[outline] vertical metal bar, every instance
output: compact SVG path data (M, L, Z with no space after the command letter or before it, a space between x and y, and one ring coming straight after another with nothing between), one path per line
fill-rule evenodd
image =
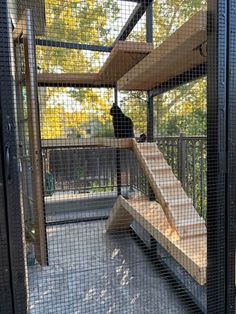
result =
M8 1L0 0L0 61L0 127L1 161L1 165L3 173L3 184L0 190L4 192L4 206L0 206L0 222L1 226L0 239L1 237L0 245L6 244L6 246L0 249L0 255L5 256L4 265L0 265L0 286L3 293L0 298L0 312L7 314L16 313L27 313L27 300L24 257L22 221L19 184L19 171L18 166L17 143L16 137L17 133L15 119L15 101L14 97L15 93L13 78L13 62L14 52L12 44L11 23L9 12ZM9 267L7 270L7 262ZM6 252L9 255L6 257ZM1 280L4 278L6 281Z
M226 100L226 87L227 83L226 79L227 59L227 25L228 21L227 16L227 1L223 0L208 0L208 74L207 91L208 99L207 122L207 185L208 189L207 194L207 237L208 235L207 247L207 313L211 314L220 313L229 313L226 304L226 272L227 262L225 252L226 254L226 198L225 189L226 183L225 179L226 161Z
M196 166L195 168L196 164L196 142L194 141L192 141L192 145L191 150L193 151L192 160L192 176L193 180L192 178L193 188L192 197L194 208L196 205Z
M227 141L227 145L226 150L227 154L227 158L226 181L227 179L226 190L227 207L226 216L226 282L226 309L227 313L235 313L235 263L236 227L236 213L235 209L236 201L236 88L235 90L236 82L236 9L236 0L229 0L228 5L228 65L226 82L228 82L227 89L227 98L228 102L227 107L226 133Z
M147 111L147 141L149 142L153 142L154 140L154 135L153 128L154 124L153 117L153 98L150 94L150 92L148 92ZM155 195L149 183L148 185L148 191L149 199L150 201L154 201L156 199L155 196Z
M5 195L4 187L3 164L1 156L3 155L1 136L0 138L0 227L1 231L0 252L0 313L13 313L13 298L11 284L11 269L9 256L10 256L8 236L7 215L7 211Z
M178 158L179 162L178 162L179 180L181 181L183 188L186 188L186 163L187 159L186 148L185 138L184 140L185 135L184 133L180 133L180 135L178 145Z
M148 142L152 142L154 137L154 132L153 109L153 99L152 95L150 91L148 91L147 94L147 140ZM153 43L153 6L152 2L150 2L147 7L146 16L146 41L149 43Z
M116 169L117 185L117 195L121 195L121 153L119 148L116 148ZM118 91L116 86L114 89L114 100L116 105L118 105Z
M149 90L147 93L147 141L149 142L153 142L154 138L154 123L153 106L153 96L152 98L151 94Z
M120 150L118 147L116 150L116 166L117 182L117 195L121 195L121 170L120 165L121 167L121 161Z
M200 140L200 192L201 190L200 197L200 210L201 208L200 214L202 215L204 214L203 209L203 200L205 196L204 193L204 166L203 168L204 162L204 152L205 146L204 148L203 140Z
M146 41L149 43L153 43L153 2L150 2L146 10Z
M25 16L24 45L25 55L26 79L27 101L28 105L29 121L30 143L32 163L33 196L35 202L36 210L35 212L36 216L35 232L38 237L35 244L36 248L36 257L41 265L47 265L47 249L46 234L45 219L44 198L43 187L42 162L40 136L40 129L39 108L37 88L37 72L36 59L34 29L33 19L31 10L26 10Z

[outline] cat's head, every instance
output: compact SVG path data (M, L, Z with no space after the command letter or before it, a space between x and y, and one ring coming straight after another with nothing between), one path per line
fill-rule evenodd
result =
M110 110L110 115L113 116L117 116L122 114L122 112L119 106L114 103L113 104L113 105Z

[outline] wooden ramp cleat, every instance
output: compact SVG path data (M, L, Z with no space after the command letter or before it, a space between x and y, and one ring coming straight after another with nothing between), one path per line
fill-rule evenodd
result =
M128 229L133 219L134 219L168 252L198 283L202 285L206 283L207 248L207 238L206 234L184 238L180 238L177 232L171 226L160 204L154 201L151 202L147 197L139 195L127 200L121 196L119 196L106 223L106 228L107 232L120 232Z
M160 204L171 226L178 234L182 238L206 234L206 229L205 222L199 215L193 205L191 200L186 193L172 171L171 167L167 163L162 154L155 143L138 143L133 139L133 150L152 188L157 200Z

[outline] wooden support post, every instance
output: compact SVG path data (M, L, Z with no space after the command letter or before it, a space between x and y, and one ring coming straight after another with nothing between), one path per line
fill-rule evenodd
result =
M121 206L120 198L118 196L118 198L112 210L111 214L109 218L106 222L106 230L109 232L114 232L116 231L129 229L131 223L133 219L133 217L125 208Z

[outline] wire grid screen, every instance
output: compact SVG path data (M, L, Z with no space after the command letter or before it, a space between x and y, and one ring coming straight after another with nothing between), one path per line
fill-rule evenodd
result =
M27 313L187 313L200 313L206 311L206 273L207 249L206 216L206 57L206 1L180 1L176 0L132 1L105 0L97 1L69 1L47 0L32 4L17 0L17 6L11 8L16 28L13 33L16 65L16 93L22 202L24 221L24 239L27 270Z

